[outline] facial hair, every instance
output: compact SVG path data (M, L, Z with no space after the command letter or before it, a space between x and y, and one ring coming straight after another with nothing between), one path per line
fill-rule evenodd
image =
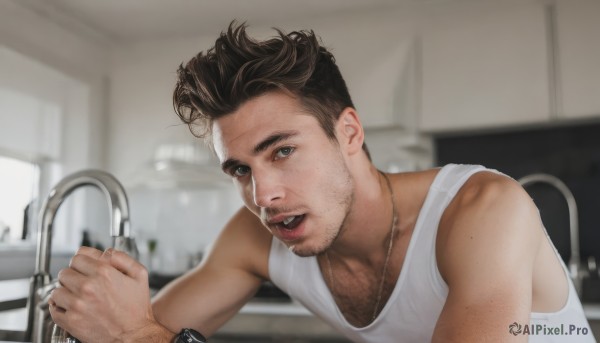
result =
M329 249L345 230L350 213L354 203L354 183L350 173L347 167L340 155L339 166L339 170L336 177L339 188L332 190L326 198L335 200L329 203L333 203L337 204L329 210L325 212L325 216L331 215L334 218L340 215L341 219L334 219L336 222L326 223L326 227L318 228L318 232L323 232L323 237L319 239L316 245L308 246L305 247L292 245L288 247L295 255L302 257L317 256Z

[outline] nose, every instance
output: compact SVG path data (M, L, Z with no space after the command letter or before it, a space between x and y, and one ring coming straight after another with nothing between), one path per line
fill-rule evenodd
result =
M269 173L265 171L258 172L253 170L252 178L253 198L255 205L262 208L267 208L276 205L277 201L283 198L284 194L284 190L275 173Z

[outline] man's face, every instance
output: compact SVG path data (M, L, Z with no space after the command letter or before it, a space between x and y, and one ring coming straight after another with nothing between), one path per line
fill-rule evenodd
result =
M213 125L213 144L224 171L232 177L248 209L258 216L265 227L299 256L311 256L321 253L329 247L337 236L350 210L353 200L353 182L338 143L328 138L315 117L307 113L297 99L280 92L271 92L246 102L238 110L215 121Z

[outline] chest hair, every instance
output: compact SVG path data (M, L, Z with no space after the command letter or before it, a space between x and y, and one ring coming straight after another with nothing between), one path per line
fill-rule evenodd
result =
M327 285L332 292L334 300L339 309L347 321L355 327L364 327L368 325L372 322L375 304L377 300L381 275L371 272L366 272L354 274L338 272L341 274L336 276L334 271L334 275L333 286L326 273L325 278ZM393 272L394 268L390 268L386 276L385 282L383 286L379 308L378 307L377 315L386 304L396 284L398 274Z

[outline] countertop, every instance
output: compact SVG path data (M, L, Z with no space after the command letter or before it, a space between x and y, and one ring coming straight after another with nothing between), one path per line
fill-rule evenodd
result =
M26 301L28 296L30 284L29 279L18 279L16 280L8 280L0 281L0 311L9 310L19 308L26 306Z
M26 311L24 307L29 290L29 279L18 279L16 280L10 280L0 281L0 308L5 304L14 304L16 301L22 304L19 309L14 307L9 310L0 311L0 329L20 331L25 329ZM308 310L298 303L294 302L264 302L254 300L245 305L240 311L241 315L295 316L299 319L313 316ZM583 304L584 311L588 320L600 320L600 303L591 303L587 304Z
M25 329L26 314L25 306L29 291L30 283L29 279L19 279L15 280L6 280L0 281L0 330L10 330L19 331ZM255 314L266 315L279 315L309 317L313 316L308 310L298 303L292 302L269 302L251 301L240 310L240 314L251 315Z
M26 319L27 317L26 304L30 286L30 279L17 279L15 280L4 280L0 281L0 330L17 331L24 331L26 328Z

